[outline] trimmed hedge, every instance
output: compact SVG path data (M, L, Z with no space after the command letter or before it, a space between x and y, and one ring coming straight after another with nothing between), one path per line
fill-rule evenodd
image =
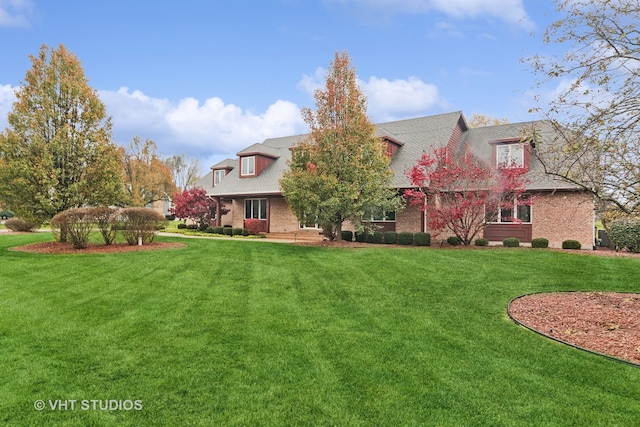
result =
M393 231L388 231L384 233L383 239L385 244L397 244L398 240L398 236L397 232Z
M534 248L548 248L549 244L549 240L545 238L533 238L531 242L531 247Z
M577 250L581 249L581 243L576 240L569 239L562 242L562 249Z
M223 234L225 235L232 236L233 234L233 229L234 228L225 226L224 228L223 226Z
M402 245L412 245L413 243L414 237L413 233L409 232L401 232L399 233L398 234L398 243Z
M378 244L382 244L384 240L384 235L382 232L378 231L374 231L374 232L368 234L367 237L367 242L369 243Z
M239 235L243 235L243 228L232 228L232 235L235 236Z
M341 237L343 241L353 242L353 232L348 230L343 230L341 233Z
M462 239L461 239L457 236L451 236L447 238L447 243L450 245L454 246L458 246L462 244Z
M22 219L20 218L14 217L6 220L5 225L7 229L14 231L27 232L32 232L39 225Z
M508 247L518 247L520 246L520 242L518 238L512 237L508 237L503 240L503 246Z
M369 233L363 232L356 232L355 234L355 238L356 242L360 243L364 243L367 242L367 234Z
M177 223L177 229L185 229L187 228L187 224L183 223L179 223L178 225Z
M429 233L419 232L414 234L414 242L416 246L431 246L431 236Z
M486 238L479 238L475 240L475 246L488 246L489 244L489 240Z
M216 234L223 234L224 230L225 229L221 226L214 226L213 229L213 233Z

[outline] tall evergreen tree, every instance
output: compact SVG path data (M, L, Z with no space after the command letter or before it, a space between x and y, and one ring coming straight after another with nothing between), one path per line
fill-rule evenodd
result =
M47 221L57 213L71 208L86 205L108 205L120 201L122 186L120 160L116 146L111 141L111 124L104 105L100 100L95 90L90 87L79 60L61 44L56 50L43 45L37 56L31 56L32 67L26 74L25 81L16 93L17 100L8 116L9 125L0 141L0 199L19 216L34 222Z
M401 200L390 186L392 175L384 142L374 134L375 128L368 118L366 112L366 98L358 87L355 69L351 66L348 54L344 52L336 55L328 70L325 88L315 92L316 112L308 108L303 108L303 116L310 129L309 138L294 148L288 170L281 179L280 183L284 196L301 223L318 223L330 238L341 238L342 225L347 219L360 228L365 211L375 208L394 210L401 206Z

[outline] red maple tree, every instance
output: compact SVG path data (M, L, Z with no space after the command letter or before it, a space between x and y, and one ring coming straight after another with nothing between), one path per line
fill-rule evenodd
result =
M170 208L170 212L174 214L177 218L185 219L189 219L195 222L200 229L206 228L209 224L211 220L215 219L218 209L217 203L213 197L207 195L206 191L202 188L198 188L194 187L175 194L173 196L173 207ZM221 202L220 215L224 215L230 211Z
M507 210L513 208L516 201L529 204L532 200L520 201L527 182L525 175L528 168L506 165L497 169L491 167L468 151L459 156L455 156L445 148L438 148L429 153L424 153L415 166L406 173L415 188L406 190L404 194L410 205L418 205L425 212L428 226L434 235L446 230L451 232L467 246L485 228L491 219L496 217L500 209ZM517 218L512 218L513 222L518 222Z

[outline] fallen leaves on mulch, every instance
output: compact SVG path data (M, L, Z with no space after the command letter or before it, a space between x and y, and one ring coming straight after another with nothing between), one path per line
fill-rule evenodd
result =
M509 314L515 321L539 333L580 348L640 365L640 294L632 293L598 292L558 292L527 295L513 300L509 306Z

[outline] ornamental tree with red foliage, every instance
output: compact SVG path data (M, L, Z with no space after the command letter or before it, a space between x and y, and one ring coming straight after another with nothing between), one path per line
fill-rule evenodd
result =
M467 151L459 157L454 156L445 148L438 148L429 153L424 153L415 166L406 173L415 189L406 190L404 194L410 205L418 205L425 212L429 229L436 235L445 230L450 231L467 245L487 226L489 220L496 217L501 209L512 209L515 201L520 199L527 183L525 176L527 168L510 165L497 169L493 168ZM531 203L529 198L526 203Z
M186 189L173 195L173 206L169 211L177 217L183 219L189 219L193 221L198 225L200 229L206 228L211 220L215 219L218 208L215 199L207 195L205 189L193 187L195 188ZM224 215L230 211L221 202L220 215Z

